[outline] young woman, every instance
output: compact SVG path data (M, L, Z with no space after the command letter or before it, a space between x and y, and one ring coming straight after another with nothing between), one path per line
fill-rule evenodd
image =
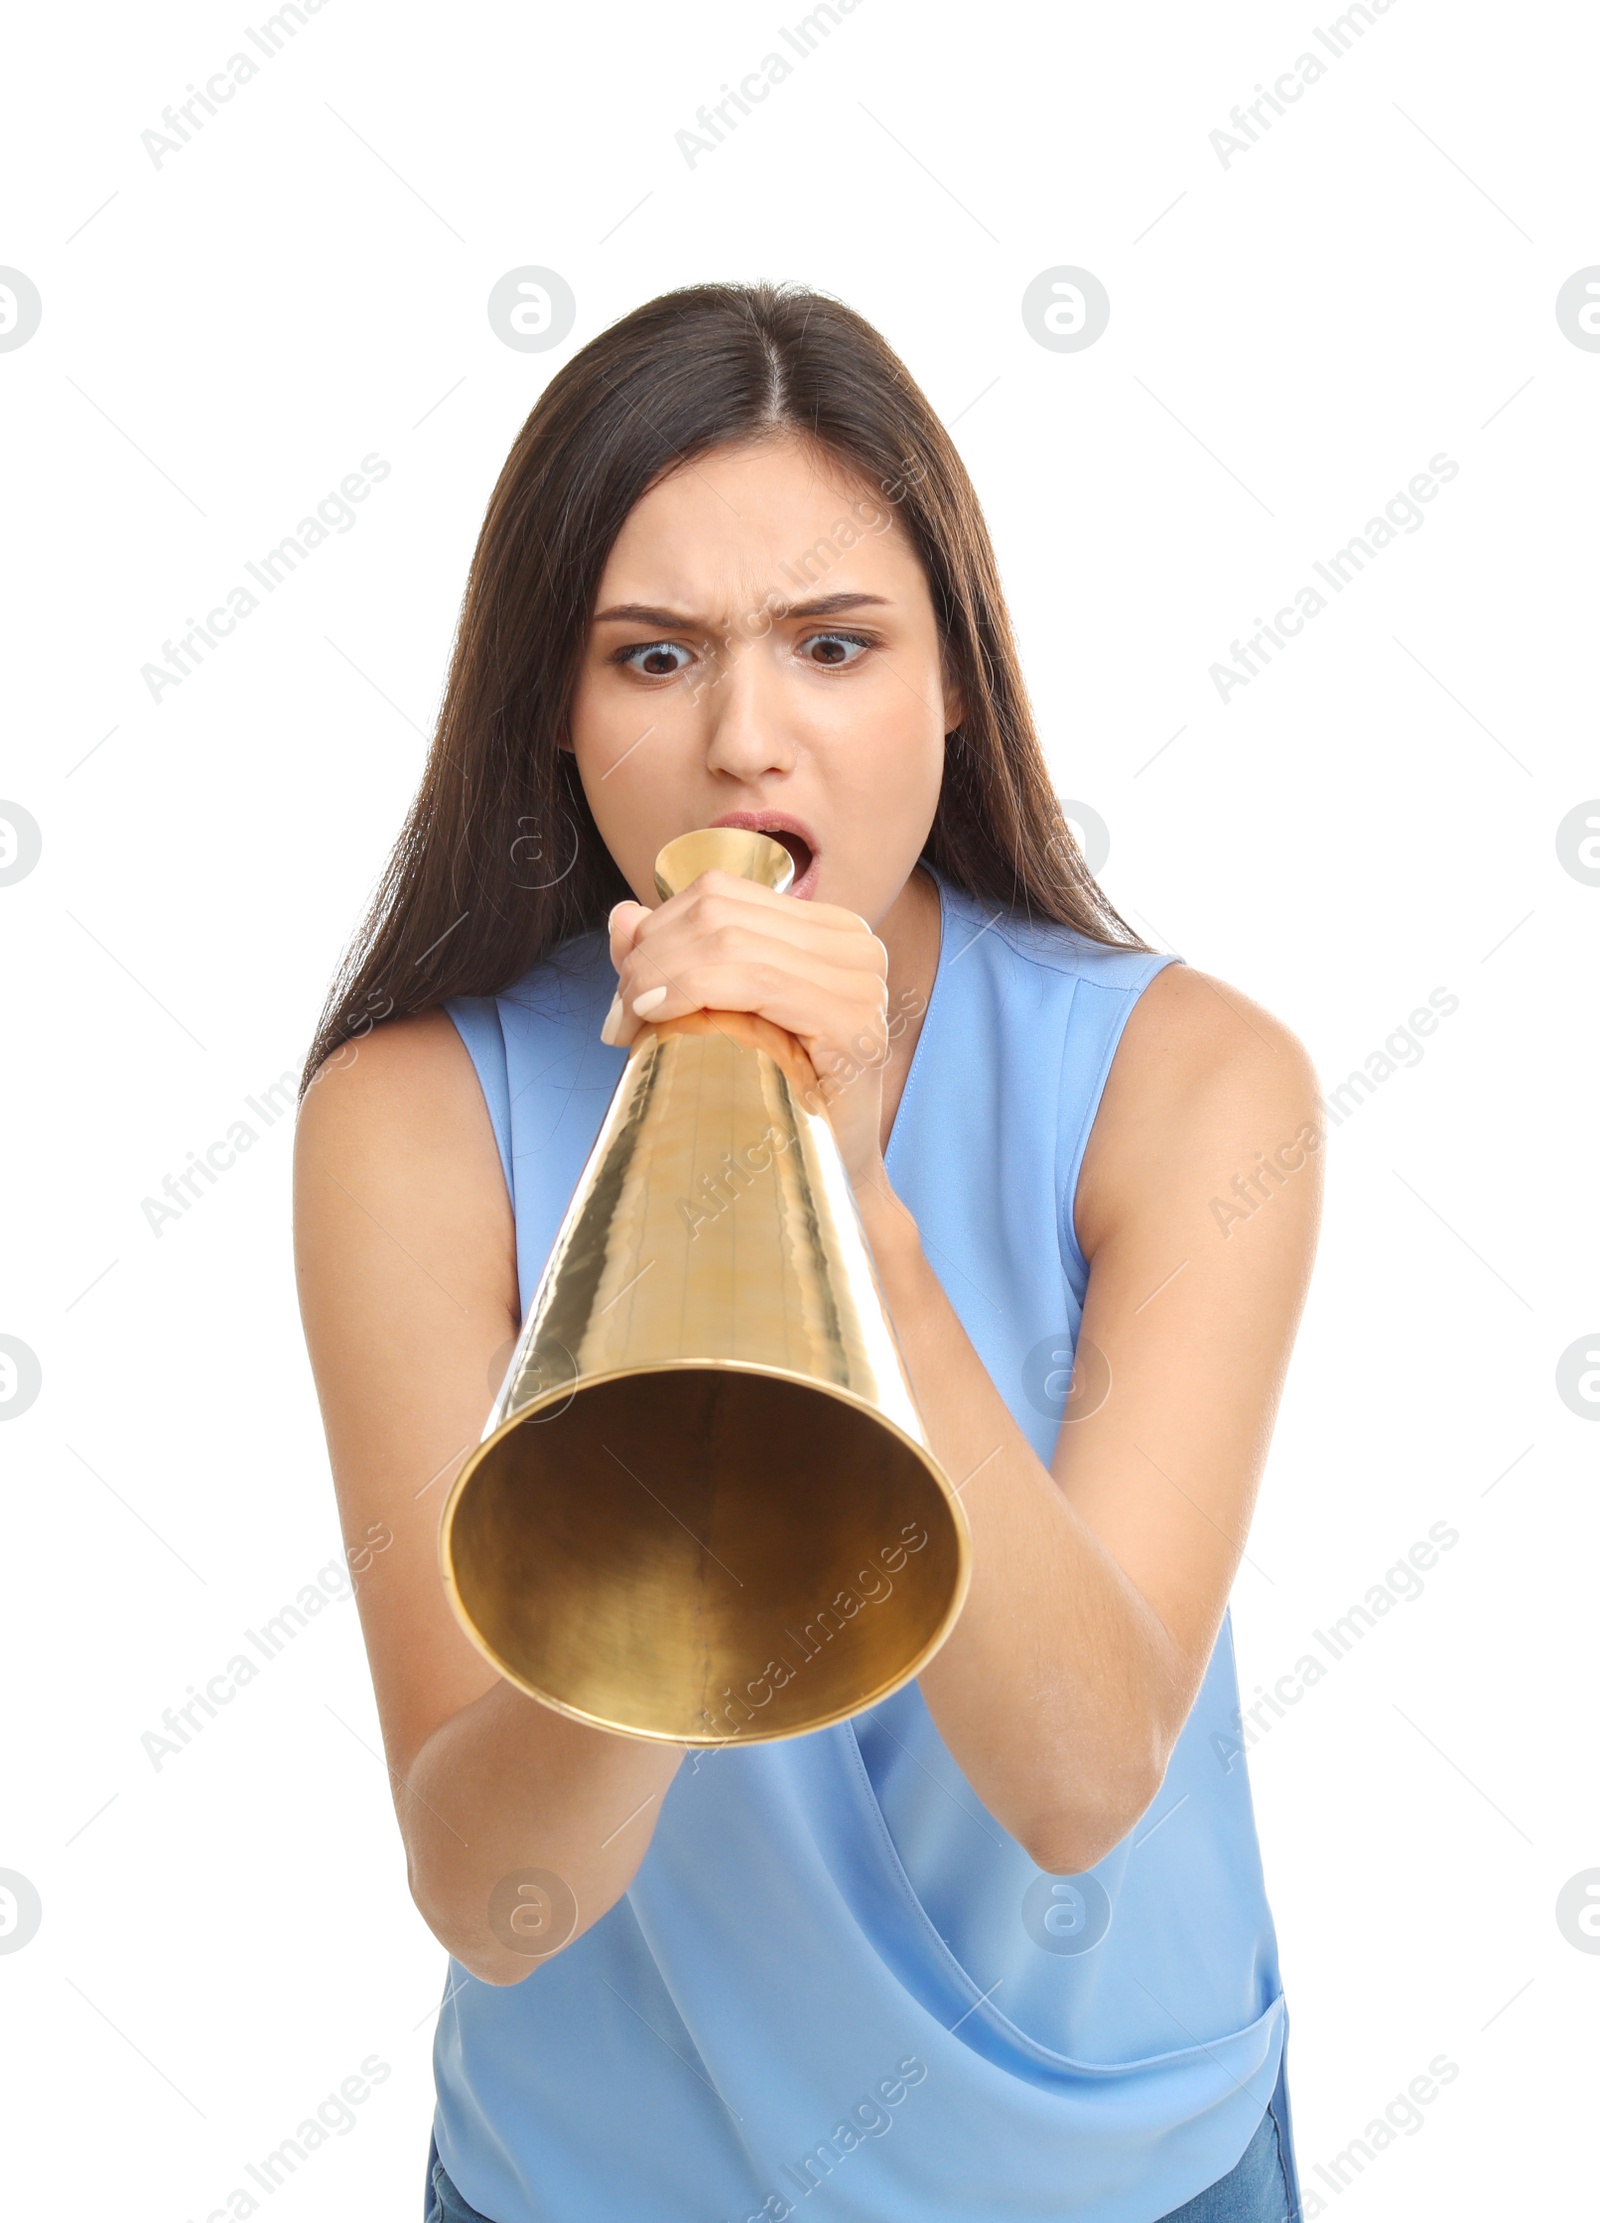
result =
M801 289L709 285L660 297L598 337L552 379L505 464L475 554L439 729L416 803L308 1059L297 1146L298 1259L307 1332L347 1538L391 1537L358 1588L414 1902L451 1957L434 2052L438 2094L426 2213L446 2223L741 2223L798 2209L897 2223L1003 2215L1021 2223L1277 2223L1298 2211L1283 2075L1285 2012L1244 1770L1226 1609L1310 1272L1319 1202L1319 1089L1295 1036L1241 992L1139 942L1093 882L1063 820L1034 734L988 538L963 464L904 367L859 316ZM492 1671L451 1616L435 1556L440 1506L486 1409L631 1045L649 1023L701 1008L756 1012L795 1035L831 1085L828 1110L934 1453L960 1488L973 1542L968 1602L922 1675L863 1716L799 1738L693 1754L592 1728L529 1699ZM786 895L714 872L661 902L651 864L666 840L719 821L770 829L797 858ZM549 1923L529 1939L497 1912L496 1888L529 1869L547 1879Z

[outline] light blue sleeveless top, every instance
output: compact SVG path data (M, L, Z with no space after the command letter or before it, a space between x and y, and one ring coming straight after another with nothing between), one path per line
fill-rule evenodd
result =
M1049 1879L971 1790L913 1683L854 1721L785 1741L686 1756L663 1803L650 1848L625 1898L573 1944L513 1986L487 1986L452 1959L435 2041L438 2155L467 2202L498 2223L779 2223L803 2201L853 2222L1152 2223L1226 2174L1241 2157L1275 2091L1286 2017L1245 1771L1218 1758L1236 1753L1236 1678L1227 1621L1154 1805L1086 1878ZM1060 926L1033 927L941 881L942 939L934 986L886 1156L890 1180L919 1222L927 1257L985 1365L1040 1459L1052 1458L1088 1277L1071 1212L1081 1158L1120 1032L1138 995L1170 956L1107 948ZM567 942L504 995L447 1004L482 1082L514 1206L521 1299L525 1311L626 1057L598 1040L615 981L602 933Z

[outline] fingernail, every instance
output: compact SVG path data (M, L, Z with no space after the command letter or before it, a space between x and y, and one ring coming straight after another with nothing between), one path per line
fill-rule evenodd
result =
M622 1012L622 1003L619 990L614 996L606 1014L600 1032L600 1039L605 1043L614 1044L614 1031Z
M615 920L618 913L624 906L620 901L610 909L607 921L607 929L608 935L614 931Z
M643 993L634 999L631 1008L634 1015L641 1018L646 1018L664 1002L668 993L667 987L659 986Z

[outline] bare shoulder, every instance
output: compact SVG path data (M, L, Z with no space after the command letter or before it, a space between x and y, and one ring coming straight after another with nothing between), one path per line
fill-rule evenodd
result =
M1264 1160L1280 1172L1300 1169L1320 1153L1324 1124L1316 1069L1303 1043L1283 1021L1231 983L1180 962L1164 966L1139 995L1124 1026L1085 1152L1075 1202L1075 1222L1084 1256L1090 1259L1107 1236L1136 1212L1172 1211L1184 1218L1210 1210ZM1315 1181L1301 1185L1313 1223L1319 1192Z
M320 1141L338 1134L380 1131L390 1125L415 1133L442 1118L450 1125L480 1092L471 1060L453 1022L442 1007L380 1023L360 1038L335 1049L317 1070L300 1104L300 1132Z
M329 1168L336 1162L365 1162L377 1169L386 1160L424 1159L442 1153L457 1161L464 1176L492 1168L500 1180L498 1156L488 1112L472 1061L453 1022L442 1008L385 1021L332 1053L317 1070L300 1103L296 1139L296 1161Z
M302 1240L320 1228L366 1217L401 1249L415 1236L431 1250L438 1245L459 1259L477 1261L515 1308L512 1212L488 1109L471 1058L446 1011L435 1009L380 1023L358 1041L345 1044L322 1064L300 1103L295 1140L295 1209Z

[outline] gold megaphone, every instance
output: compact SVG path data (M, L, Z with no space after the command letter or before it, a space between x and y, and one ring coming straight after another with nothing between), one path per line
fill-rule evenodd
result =
M509 1682L561 1713L616 1732L696 1747L792 1736L841 1720L889 1695L923 1667L950 1631L967 1590L970 1544L960 1499L929 1450L811 1062L793 1037L756 1015L700 1012L642 1029L563 1220L482 1439L456 1478L441 1518L440 1557L447 1594L468 1637ZM780 843L740 829L706 829L667 844L654 869L664 899L714 865L784 892L794 864Z

